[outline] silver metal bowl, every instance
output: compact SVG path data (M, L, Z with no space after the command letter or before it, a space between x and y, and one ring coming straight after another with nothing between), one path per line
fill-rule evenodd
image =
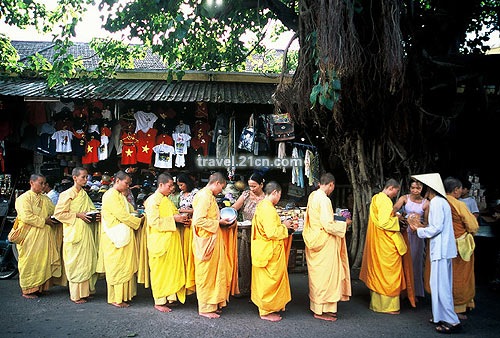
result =
M229 222L232 222L236 220L237 216L238 213L237 213L236 209L235 209L231 207L226 207L222 209L221 208L220 215L221 219L228 219Z

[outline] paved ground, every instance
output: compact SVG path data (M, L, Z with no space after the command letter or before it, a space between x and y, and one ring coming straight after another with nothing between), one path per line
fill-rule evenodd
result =
M106 303L106 286L104 280L98 280L96 297L87 304L76 305L69 301L67 288L57 287L53 288L50 295L34 300L28 300L21 297L17 278L0 281L0 299L3 309L0 313L2 328L0 332L1 337L214 337L321 337L325 336L342 337L417 337L440 336L427 321L430 316L430 296L419 302L416 309L412 309L407 301L403 301L401 315L395 316L374 313L368 310L369 294L363 283L358 280L353 281L353 298L348 302L339 304L339 320L333 323L314 319L308 309L307 286L307 274L295 273L290 275L292 291L292 300L283 316L283 320L276 323L267 322L259 319L257 309L248 299L232 299L220 319L212 320L197 316L196 297L188 296L186 304L174 309L172 313L161 313L154 309L150 289L145 289L139 284L138 293L130 308L118 309ZM500 337L500 293L478 284L476 301L477 307L464 323L464 329L458 337Z

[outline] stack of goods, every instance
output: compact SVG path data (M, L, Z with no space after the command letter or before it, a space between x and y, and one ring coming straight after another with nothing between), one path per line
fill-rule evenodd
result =
M297 225L297 229L296 232L302 232L304 225L304 220L306 207L296 207L289 209L284 208L286 209L277 208L278 215L279 215L282 221L286 220L287 219L291 219L293 223Z

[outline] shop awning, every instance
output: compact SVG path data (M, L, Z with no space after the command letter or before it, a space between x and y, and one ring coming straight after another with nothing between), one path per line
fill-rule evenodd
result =
M75 99L127 100L140 101L177 102L198 102L250 104L272 104L271 97L276 88L276 84L264 83L194 81L180 81L170 82L159 80L110 80L101 85L87 84L77 80L70 80L68 84L64 86L59 85L49 90L46 81L41 79L32 79L10 78L0 80L0 95L10 96L52 98Z

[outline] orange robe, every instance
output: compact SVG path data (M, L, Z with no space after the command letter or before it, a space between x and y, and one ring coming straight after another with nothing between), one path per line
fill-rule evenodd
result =
M209 188L205 187L196 194L193 200L193 216L192 220L193 240L193 249L195 272L196 291L198 302L198 308L200 313L214 312L218 309L226 306L230 292L231 274L232 272L228 266L227 257L223 236L219 223L220 215L218 206L214 196Z
M460 313L466 312L466 310L474 308L475 285L474 264L474 254L472 253L468 261L464 260L458 247L458 253L456 258L452 259L453 281L453 296L455 312ZM478 231L479 227L476 217L470 212L464 202L458 200L450 195L446 195L451 208L454 232L456 240L470 236L470 241L474 241L472 237Z
M291 293L287 269L288 255L288 249L286 239L289 239L288 230L282 223L272 202L267 199L263 199L257 206L252 222L251 250L252 254L251 301L258 306L260 316L284 310L286 305L291 299Z
M351 295L351 285L349 265L345 235L347 224L341 221L335 221L331 200L322 190L318 189L309 195L305 219L304 229L302 234L306 245L306 254L309 282L310 309L317 315L321 315L325 312L337 313L337 301L347 301Z
M370 206L370 213L362 264L360 274L360 278L372 292L372 302L370 306L372 310L379 312L399 311L399 297L402 291L408 287L403 268L403 261L402 256L408 252L407 247L403 236L400 231L399 220L394 216L392 200L384 193L382 192L375 195L372 199ZM390 308L381 308L375 305L374 299L392 297Z

